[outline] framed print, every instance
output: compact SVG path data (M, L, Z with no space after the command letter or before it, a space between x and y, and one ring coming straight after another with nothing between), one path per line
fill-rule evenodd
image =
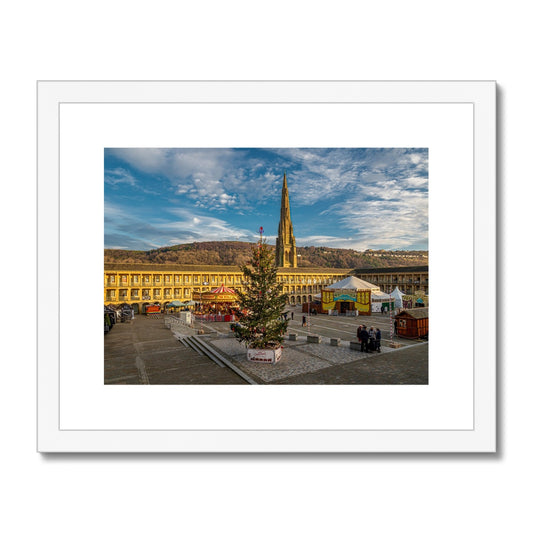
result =
M488 81L464 82L186 82L43 81L38 83L38 451L43 452L221 452L263 453L402 452L496 452L495 230L496 152L496 84Z

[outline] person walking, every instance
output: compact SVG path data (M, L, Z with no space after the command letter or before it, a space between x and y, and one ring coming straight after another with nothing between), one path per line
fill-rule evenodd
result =
M306 317L304 314L302 317L302 327L305 327L306 325Z
M364 324L359 334L361 341L361 352L367 352L368 354L368 344L369 334L367 330L365 325Z
M291 312L291 320L294 320L294 312Z
M375 339L376 346L376 350L377 352L381 352L381 332L379 328L376 328L375 336L376 340Z

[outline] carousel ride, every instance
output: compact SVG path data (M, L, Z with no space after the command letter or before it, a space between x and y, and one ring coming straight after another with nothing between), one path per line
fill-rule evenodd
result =
M238 307L237 301L238 297L236 293L233 289L229 288L223 284L220 286L210 291L193 293L193 299L198 303L195 307L195 315L218 316L224 316L224 321L231 321Z

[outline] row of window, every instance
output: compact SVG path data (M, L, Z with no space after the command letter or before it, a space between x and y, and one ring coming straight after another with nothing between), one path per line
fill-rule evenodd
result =
M130 286L144 284L150 285L162 283L167 284L188 284L217 285L223 283L229 285L238 285L242 283L242 276L223 276L193 275L139 275L135 274L131 275L120 275L107 275L106 282L106 286L126 285ZM290 276L278 276L278 281L285 283L330 284L342 278L337 277L331 278L310 278Z
M106 289L106 295L108 298L115 298L119 294L124 297L128 297L128 292L132 296L136 297L140 296L144 299L167 297L169 298L173 297L178 298L182 296L190 296L193 292L198 290L198 288L166 288L164 289L118 289ZM298 294L304 294L321 289L323 286L312 287L310 286L296 289L284 286L283 289L283 293ZM242 289L242 285L234 288Z
M192 298L192 289L185 288L182 293L181 289L175 289L173 293L171 292L155 291L151 294L147 292L142 292L132 289L129 295L127 291L118 291L114 289L109 289L106 291L105 302L118 301L123 301L136 300L140 301L167 300L177 299L181 298L188 299ZM302 297L304 302L306 301L306 297L310 299L313 298L311 294L307 295L304 291L297 291L296 293L293 291L290 296L290 301L294 303L295 299L300 300L300 295L304 295Z
M241 276L229 276L218 278L216 276L184 275L135 275L108 275L106 282L108 284L116 284L117 282L123 284L135 284L144 283L149 284L158 283L175 284L188 283L201 284L199 283L207 284L228 283L232 285L235 279L235 283L241 283Z
M377 285L384 283L414 283L418 284L422 283L428 284L428 278L423 279L421 278L406 278L398 277L400 278L394 277L394 278L383 276L385 277L373 277L361 275L361 279L368 281Z
M137 296L150 297L151 294L155 297L167 296L170 297L174 295L178 296L185 295L190 295L194 289L184 288L182 292L182 288L177 288L175 289L169 289L163 291L159 289L154 289L152 294L150 290L142 291L135 289L128 290L124 290L106 289L106 295L109 296L114 297L118 294L122 296L128 296L128 292L132 296Z

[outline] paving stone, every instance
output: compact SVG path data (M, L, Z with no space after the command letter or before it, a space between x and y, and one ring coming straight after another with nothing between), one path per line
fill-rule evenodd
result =
M349 348L354 338L354 324L352 319L341 317L313 317L313 330L318 335L329 338L336 333L341 340L338 346L333 346L328 343L307 343L309 330L294 326L298 340L285 342L281 360L275 365L246 361L246 347L233 337L228 324L216 323L204 328L209 333L201 337L222 355L259 383L270 384L428 384L428 343L395 338L396 349L388 346L388 341L382 339L382 352L364 353ZM104 383L109 384L141 384L146 377L150 384L227 384L246 383L227 368L221 368L208 358L183 345L178 339L179 335L194 335L202 324L194 324L192 328L178 324L172 330L165 327L163 320L157 321L140 316L130 323L117 324L105 337ZM137 358L141 359L142 372L136 365Z

